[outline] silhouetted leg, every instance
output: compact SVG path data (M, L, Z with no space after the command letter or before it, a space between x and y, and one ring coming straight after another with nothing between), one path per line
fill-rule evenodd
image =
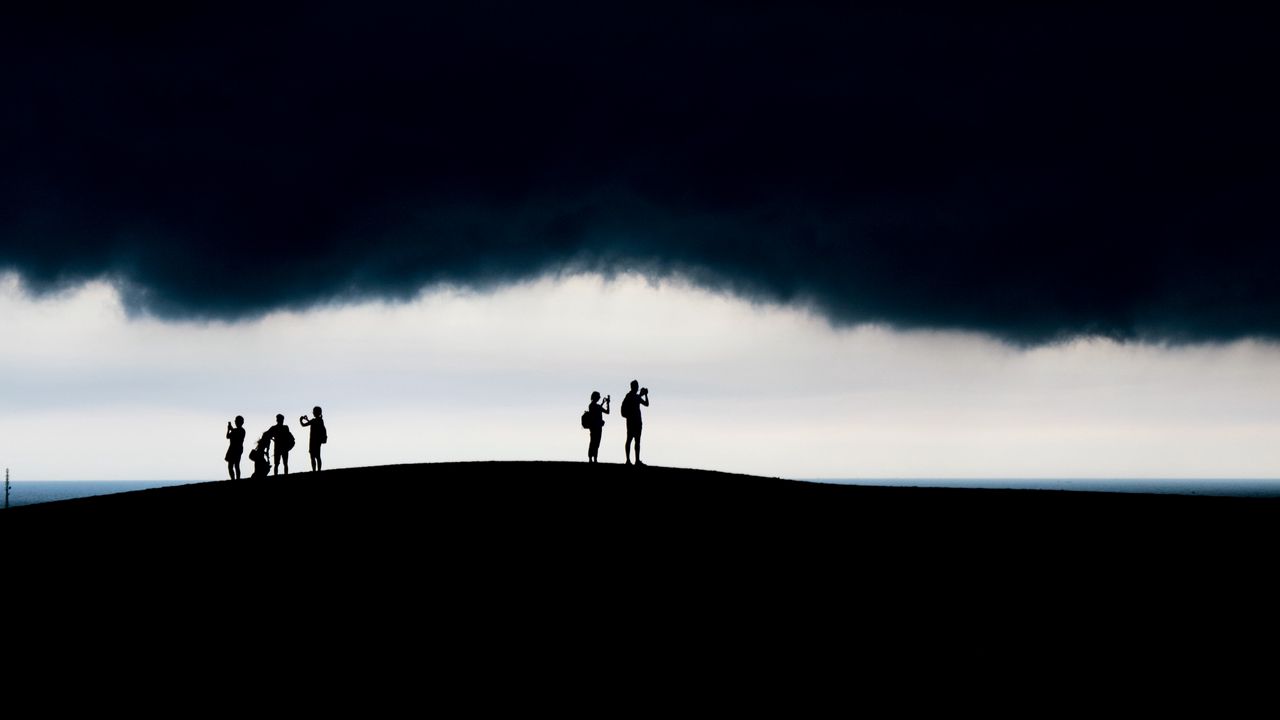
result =
M284 452L281 456L283 460L284 470L284 474L289 475L288 456L288 452Z
M228 469L229 479L233 480L236 479L235 472L235 463L228 461L227 464Z
M274 459L274 465L273 474L278 475L280 466L281 458L280 454L276 452Z
M628 435L634 439L635 443L635 465L639 466L644 464L641 461L641 439L643 427L641 423L636 423L632 426L628 427Z
M625 446L626 458L626 462L629 466L631 463L630 455L630 451L632 440L631 435L629 434L626 441Z

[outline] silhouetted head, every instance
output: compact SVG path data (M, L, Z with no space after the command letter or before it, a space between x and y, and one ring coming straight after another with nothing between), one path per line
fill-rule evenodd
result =
M322 411L321 407L317 406L313 408L313 415L317 417L319 417L322 415Z
M277 424L283 424L284 420L284 416L281 414L277 414L276 417Z
M591 400L593 403L599 400L601 396L598 391L593 391L591 395Z
M239 427L243 426L244 422L244 417L237 415L235 418L235 426Z
M630 387L632 392L637 392L639 388L639 384L637 380L631 380Z

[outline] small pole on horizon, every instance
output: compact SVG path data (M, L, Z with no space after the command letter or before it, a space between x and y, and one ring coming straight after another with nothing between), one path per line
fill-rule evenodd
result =
M6 468L5 474L4 495L4 509L8 509L9 507L10 484L9 475L9 468Z

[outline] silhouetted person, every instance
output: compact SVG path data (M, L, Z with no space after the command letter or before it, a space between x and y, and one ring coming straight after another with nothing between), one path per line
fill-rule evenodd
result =
M250 451L249 458L254 463L254 470L250 479L258 479L265 478L269 473L271 466L268 457L268 452L270 447L271 439L269 431L263 435L257 443L254 450Z
M288 459L289 451L295 446L296 441L288 426L284 424L284 418L283 414L276 414L276 424L269 429L266 434L273 442L274 448L274 474L279 474L280 466L283 460L285 474L289 474Z
M603 403L599 403L601 396L597 390L591 394L591 401L587 410L587 428L589 429L590 437L588 452L588 460L592 463L598 462L598 452L602 435L602 429L605 423L602 414L609 414L610 397L606 396Z
M240 463L243 452L243 447L245 432L243 428L244 420L243 416L236 416L234 429L231 422L227 423L226 437L230 442L225 457L228 467L229 478L233 480L241 479Z
M645 465L640 460L640 441L642 430L642 417L640 406L649 406L648 389L639 387L638 381L633 380L630 385L631 389L621 405L621 414L626 419L627 427L626 450L627 464L631 466L630 452L631 442L635 440L636 456L635 465L641 466Z
M317 405L313 410L314 419L309 420L306 415L300 416L300 424L305 427L311 426L309 448L312 470L317 472L321 470L321 445L327 443L327 434L322 416L322 409Z

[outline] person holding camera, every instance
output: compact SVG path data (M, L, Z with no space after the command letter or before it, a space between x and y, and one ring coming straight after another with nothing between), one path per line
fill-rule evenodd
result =
M593 391L588 409L587 425L589 430L590 438L588 452L588 463L598 463L598 451L601 440L602 430L604 423L603 414L609 414L610 396L605 396L602 404L600 402L601 396L598 391Z
M224 458L227 463L230 480L240 480L240 463L243 452L243 445L246 432L243 427L245 419L241 416L236 416L234 429L230 420L227 424L226 437L229 441L229 446Z
M626 419L627 427L626 449L627 465L631 465L630 452L632 440L635 440L636 456L635 466L644 466L640 459L640 440L642 429L642 417L640 406L649 406L648 388L640 388L638 380L633 380L630 385L631 389L621 405L621 414Z
M310 427L309 453L311 457L312 470L317 472L321 470L322 465L321 458L321 446L327 442L327 433L322 415L322 408L317 406L313 408L314 419L308 419L307 415L300 416L300 424L305 427Z

